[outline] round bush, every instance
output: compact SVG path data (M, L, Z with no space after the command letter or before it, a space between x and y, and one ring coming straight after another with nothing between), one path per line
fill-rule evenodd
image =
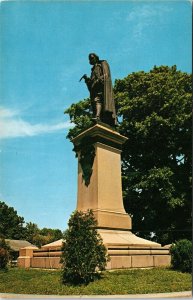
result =
M171 264L174 269L179 270L183 272L190 272L191 274L192 268L192 242L188 240L185 239L177 241L175 244L173 244L170 250L171 254Z
M0 238L0 269L6 269L7 267L7 266L9 259L9 252L8 250L9 248L6 243L4 239L5 238Z

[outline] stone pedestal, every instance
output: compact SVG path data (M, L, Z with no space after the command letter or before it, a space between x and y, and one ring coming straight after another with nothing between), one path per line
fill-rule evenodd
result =
M81 147L81 143L84 143L84 140L88 141L88 137L91 138L93 145L95 148L95 157L93 163L91 176L89 185L87 186L84 181L82 168L80 162L78 166L78 189L77 210L84 211L88 209L92 209L98 224L98 228L121 229L131 229L131 219L128 214L126 214L123 204L122 195L121 172L121 159L120 157L122 144L128 139L109 128L97 124L82 133L73 140L75 147Z
M128 139L103 124L97 124L82 133L72 140L76 149L78 149L78 155L79 159L78 168L78 187L77 210L84 211L92 209L98 224L97 229L101 236L111 258L108 268L145 267L152 267L160 265L168 265L170 262L169 248L163 248L160 244L140 238L130 232L132 228L131 217L125 211L123 204L122 194L121 173L121 152L122 146ZM95 150L95 157L91 166L92 172L89 183L87 185L84 180L84 166L80 164L81 153L81 149L92 146Z

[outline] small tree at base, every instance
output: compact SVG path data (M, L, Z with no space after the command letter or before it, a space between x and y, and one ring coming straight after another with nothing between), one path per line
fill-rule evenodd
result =
M72 214L68 224L69 226L64 235L64 241L62 249L62 256L61 261L63 265L62 279L64 283L79 284L86 284L95 279L100 274L98 271L106 270L105 269L108 258L106 249L101 238L96 229L97 223L94 217L92 210L89 210L85 213L80 211L76 211Z
M4 238L2 237L0 237L0 269L5 269L6 271L9 260L9 250L10 250L8 245L6 243Z

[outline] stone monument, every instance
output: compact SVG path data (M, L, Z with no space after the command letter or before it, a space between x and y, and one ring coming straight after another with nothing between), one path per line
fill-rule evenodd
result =
M161 247L160 244L138 237L131 232L132 228L132 224L131 217L126 213L123 205L121 175L121 155L122 145L129 139L121 135L115 130L116 122L116 113L109 65L106 61L102 60L102 62L96 54L92 53L89 56L89 62L93 66L91 70L91 76L83 75L80 80L84 79L90 93L91 104L93 109L93 119L96 123L90 128L80 134L72 140L78 155L78 187L77 210L84 211L88 209L92 209L98 224L98 231L100 234L111 258L108 268L151 267L170 264L169 247ZM93 158L90 165L84 166L90 154ZM85 174L85 168L90 176L89 181ZM87 148L87 153L84 148Z
M107 269L124 268L149 267L166 266L170 264L169 246L162 247L157 243L140 238L132 233L132 224L131 217L126 213L123 205L121 175L121 155L122 147L125 142L129 142L127 137L120 135L115 129L117 122L109 64L103 60L101 61L96 54L92 53L89 56L90 65L93 65L91 72L91 76L83 75L80 80L84 79L90 93L91 104L93 112L93 126L81 133L72 140L76 152L78 157L78 186L77 209L82 212L92 209L98 224L97 229L101 236L110 256L110 261L108 262ZM61 268L60 258L61 254L62 240L42 246L41 249L27 248L20 249L20 256L18 259L18 266L25 268L31 267L48 268Z

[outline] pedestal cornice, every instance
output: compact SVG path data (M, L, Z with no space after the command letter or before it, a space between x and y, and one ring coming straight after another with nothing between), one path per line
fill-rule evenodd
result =
M82 141L86 139L87 138L92 138L93 143L99 142L100 143L105 144L118 149L120 150L122 147L122 146L128 139L127 137L123 136L116 131L108 127L104 126L100 124L96 124L78 135L78 136L73 139L72 140L73 144L76 146L80 145Z

